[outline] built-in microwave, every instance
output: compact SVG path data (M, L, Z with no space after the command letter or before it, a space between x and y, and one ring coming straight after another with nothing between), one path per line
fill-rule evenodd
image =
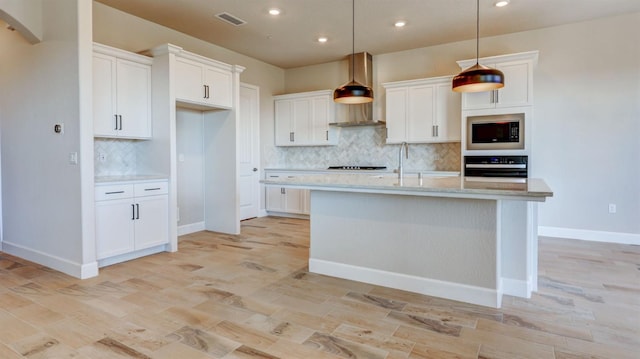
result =
M467 150L519 150L525 148L524 123L525 113L516 113L514 114L488 115L480 116L471 116L467 117L467 126L466 130L467 138Z

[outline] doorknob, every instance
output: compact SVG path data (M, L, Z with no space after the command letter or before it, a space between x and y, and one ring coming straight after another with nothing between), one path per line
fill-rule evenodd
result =
M257 172L259 170L257 168L253 168L253 172Z

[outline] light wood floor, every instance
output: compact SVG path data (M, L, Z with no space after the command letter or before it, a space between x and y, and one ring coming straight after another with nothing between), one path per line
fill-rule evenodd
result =
M179 252L156 255L101 269L99 277L82 281L5 254L0 253L0 358L306 358L556 358L640 358L640 250L638 246L606 244L543 238L540 242L540 290L530 300L506 297L502 309L497 310L307 273L309 221L270 217L244 221L240 237L203 232L181 237Z

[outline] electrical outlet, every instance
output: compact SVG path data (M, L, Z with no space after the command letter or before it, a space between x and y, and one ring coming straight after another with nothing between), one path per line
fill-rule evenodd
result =
M608 210L610 214L615 214L617 211L616 204L609 204L608 209Z
M68 158L69 164L73 165L77 165L78 163L78 153L76 152L71 152L68 154Z

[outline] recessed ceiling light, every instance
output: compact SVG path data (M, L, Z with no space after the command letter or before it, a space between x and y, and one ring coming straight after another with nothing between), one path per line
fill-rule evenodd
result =
M317 41L321 43L326 43L328 40L328 38L326 37L318 37Z
M406 25L406 21L402 20L401 20L394 22L394 26L400 28L405 26Z
M493 4L497 7L502 7L507 6L510 2L510 0L500 0L498 1L497 1Z
M280 10L276 8L273 8L269 10L269 14L275 16L280 15L281 11Z

